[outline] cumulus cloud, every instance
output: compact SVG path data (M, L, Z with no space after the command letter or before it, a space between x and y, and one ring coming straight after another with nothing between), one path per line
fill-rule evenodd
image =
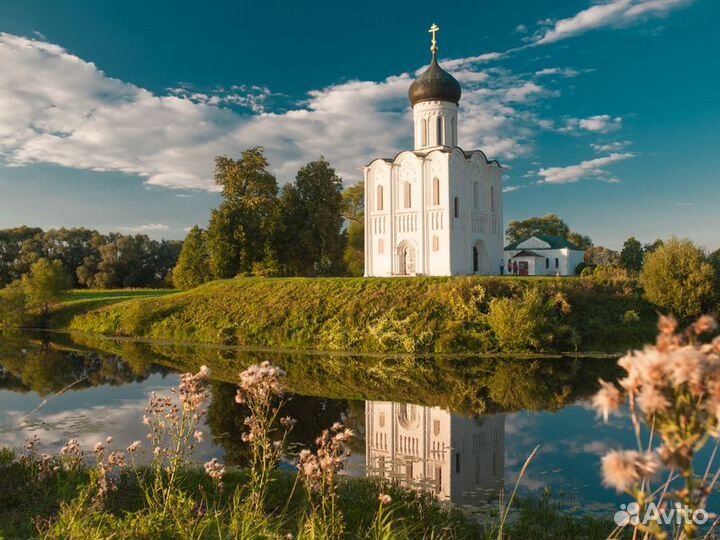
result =
M604 181L610 183L616 183L620 180L612 176L604 167L636 156L632 153L614 153L607 156L584 161L579 164L563 167L557 167L541 168L537 174L542 178L538 183L560 184L573 183L586 179L591 179Z
M202 91L181 85L160 96L130 83L108 77L99 67L76 56L57 45L4 33L0 38L0 128L0 159L10 167L42 162L95 171L117 171L139 176L149 185L188 190L217 190L212 178L213 158L219 154L234 156L249 146L263 145L280 181L290 180L301 165L324 154L348 182L355 182L361 174L357 168L374 157L390 155L412 145L412 120L406 94L412 78L410 74L396 74L379 81L351 81L311 91L298 102L279 111L269 111L268 101L274 94L267 88L239 86ZM537 112L538 101L558 94L524 75L518 75L506 69L483 65L502 56L502 52L442 62L463 84L463 99L461 103L460 142L466 148L481 148L491 157L507 161L531 153L535 135L544 121Z
M564 133L576 133L582 131L587 131L595 133L605 134L619 130L622 126L622 117L613 117L604 113L603 115L597 115L585 118L569 118L565 119L564 124L557 130Z
M553 68L546 68L536 71L535 75L539 77L546 76L560 76L568 78L579 76L581 72L575 69L571 68L561 68L555 67Z
M594 5L570 17L554 21L544 21L548 27L540 31L535 37L534 45L542 45L556 42L593 30L605 27L618 27L627 26L646 18L663 16L674 10L690 4L693 0L613 0Z
M605 153L618 152L622 150L631 144L630 141L616 141L612 142L602 144L592 143L589 145L592 149L599 153Z

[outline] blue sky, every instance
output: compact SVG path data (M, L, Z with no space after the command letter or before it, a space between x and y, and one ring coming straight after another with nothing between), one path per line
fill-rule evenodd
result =
M4 1L0 20L0 225L74 226L147 233L154 237L182 238L189 226L206 223L209 211L219 200L211 178L215 154L236 155L252 145L264 145L280 182L291 180L299 166L323 154L350 185L360 179L359 167L374 157L389 156L411 145L411 119L406 94L413 75L429 61L429 24L438 23L441 62L463 84L458 141L465 149L480 148L506 165L505 221L554 212L597 243L618 249L629 235L646 242L673 234L690 238L710 249L720 248L720 76L719 3L713 0L477 1L442 9L435 3L240 2L212 1L191 5L174 2Z

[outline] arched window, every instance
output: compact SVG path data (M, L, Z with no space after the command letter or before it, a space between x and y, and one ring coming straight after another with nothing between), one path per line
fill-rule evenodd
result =
M384 252L384 241L383 239L379 239L378 244L378 252L379 254L383 254Z
M558 269L559 267L559 258L555 258L555 268Z
M439 249L439 239L437 235L434 235L432 239L432 250L434 251L438 251Z
M437 145L444 145L443 123L443 119L441 115L436 118L436 137Z
M455 218L459 218L460 216L459 199L458 197L454 197L454 216Z
M434 178L433 179L433 205L439 205L440 203L440 183L439 179L436 177Z
M473 185L473 207L476 209L480 208L479 207L479 186L478 182L474 182Z
M383 185L382 187L381 185L377 187L377 209L378 211L382 211L384 207L384 202Z
M411 185L409 182L405 182L404 185L404 208L411 208L412 204L412 196Z
M495 187L493 186L491 186L490 199L491 197L491 211L494 212L495 212Z
M479 267L478 260L478 252L477 247L474 246L472 249L472 254L473 272L477 272Z
M421 121L421 146L424 146L423 147L428 145L428 130L427 121L424 117Z
M451 143L453 146L457 146L457 130L456 119L454 116L451 121Z

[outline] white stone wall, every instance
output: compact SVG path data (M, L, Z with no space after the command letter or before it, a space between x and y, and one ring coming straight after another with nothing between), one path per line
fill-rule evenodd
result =
M440 101L427 101L416 104L413 108L414 128L414 146L415 150L436 146L458 146L457 131L457 117L458 107L455 103Z
M558 249L538 249L534 250L528 247L523 243L523 249L509 250L504 252L505 263L507 272L507 261L512 257L524 250L533 251L545 257L549 262L549 267L546 267L545 259L539 259L525 258L521 259L531 262L529 275L540 276L571 276L575 275L575 269L584 259L584 251L580 250L571 250L566 248ZM558 259L558 267L555 266L555 259ZM532 259L536 265L533 270Z
M366 209L365 276L418 275L442 275L499 274L503 243L502 186L502 171L496 163L488 163L482 152L474 152L468 159L459 148L441 150L431 149L426 153L408 151L400 153L392 162L376 160L364 168ZM403 272L402 254L408 245L415 251L413 272ZM479 266L476 273L473 269L473 245L479 249ZM454 217L454 198L458 197L459 217ZM379 189L382 189L382 205L379 204ZM408 192L410 196L409 207L405 204ZM435 181L439 184L437 201Z

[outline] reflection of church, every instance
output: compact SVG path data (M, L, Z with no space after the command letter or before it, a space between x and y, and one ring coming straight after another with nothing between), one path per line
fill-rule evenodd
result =
M431 492L440 500L461 504L471 504L483 502L503 487L504 469L504 416L498 415L475 418L464 418L439 408L408 404L378 401L367 401L365 406L366 422L366 464L368 475L394 480L404 487Z
M376 159L364 167L365 201L365 276L423 275L495 275L501 272L503 252L503 223L502 170L497 161L489 160L481 150L464 151L458 143L458 107L462 92L458 81L438 65L435 32L439 29L433 24L432 61L426 71L410 85L409 95L414 121L414 149L402 152L391 159Z

